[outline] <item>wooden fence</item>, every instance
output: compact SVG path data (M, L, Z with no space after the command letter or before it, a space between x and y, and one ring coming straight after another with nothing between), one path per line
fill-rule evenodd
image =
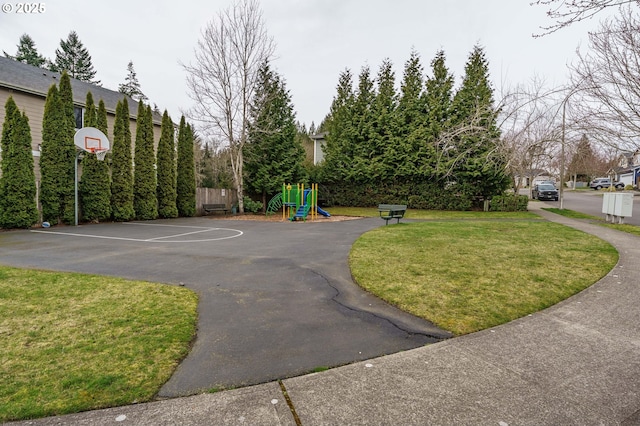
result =
M196 203L197 215L203 215L202 204L225 204L230 211L233 205L237 205L238 200L237 197L237 191L234 189L225 189L203 188L196 188Z

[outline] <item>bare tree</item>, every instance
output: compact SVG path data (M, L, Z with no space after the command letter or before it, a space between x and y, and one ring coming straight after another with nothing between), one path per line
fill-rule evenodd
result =
M640 6L640 0L537 0L530 3L532 5L541 5L549 8L546 13L548 17L555 21L552 25L540 27L544 33L533 36L543 36L555 32L576 22L591 18L603 10L631 3L635 3Z
M262 18L262 14L257 0L239 0L228 9L221 12L207 24L194 51L195 63L183 66L187 73L187 83L190 98L196 103L187 114L189 118L200 124L202 133L225 140L230 150L234 182L238 193L239 211L243 213L243 149L248 137L250 105L256 86L259 67L271 57L274 51L274 44L272 38L268 36Z
M501 119L500 126L502 134L500 142L500 147L507 159L507 169L512 176L535 178L542 169L547 170L553 165L552 159L558 155L559 129L557 96L559 89L546 89L543 79L534 78L529 85L521 85L503 94L501 105ZM521 186L521 180L514 180L514 192L518 192Z
M640 20L636 11L629 6L621 8L621 13L601 24L599 31L589 34L589 50L583 54L579 49L577 62L571 65L571 79L579 97L574 103L576 127L581 131L586 131L593 138L605 145L609 145L620 150L634 150L639 147L640 125Z

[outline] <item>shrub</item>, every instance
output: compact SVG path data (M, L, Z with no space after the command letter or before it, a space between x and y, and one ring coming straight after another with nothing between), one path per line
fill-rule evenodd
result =
M527 211L528 201L529 201L528 196L524 195L507 194L500 196L495 196L490 200L490 204L489 211L504 211L508 212L521 211Z
M370 185L361 184L345 185L319 185L320 198L326 199L328 204L347 207L373 207L379 204L406 204L409 208L435 210L444 210L461 211L470 210L473 205L473 199L464 190L461 186L453 185L446 189L432 183L423 183L421 184L392 184Z
M244 206L244 210L245 212L256 213L259 211L261 211L263 207L263 203L259 201L254 201L250 198L244 195L243 200Z
M630 184L627 184L624 189L625 190L629 191L634 190L634 186Z

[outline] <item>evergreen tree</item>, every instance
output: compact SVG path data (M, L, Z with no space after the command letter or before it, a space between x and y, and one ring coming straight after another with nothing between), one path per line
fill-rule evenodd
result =
M146 107L142 101L139 100L136 132L134 166L134 209L136 214L136 218L143 220L149 220L156 219L158 215L158 203L156 193L156 178L152 115L150 107Z
M12 56L3 51L5 57L37 67L44 67L48 60L38 52L34 41L29 35L25 33L20 37L15 56Z
M593 150L587 136L583 134L568 165L568 172L574 181L590 181L595 175L599 174L599 170L602 163Z
M457 127L460 136L456 138L456 143L451 152L454 156L453 177L456 182L461 185L462 190L474 197L481 197L485 198L502 192L508 186L509 180L506 174L505 161L498 153L497 144L500 134L496 121L497 112L494 106L493 91L489 77L488 64L481 46L475 46L465 67L465 75L461 86L455 95L452 104L452 124Z
M205 143L203 148L201 145L198 149L200 150L196 164L197 170L197 187L208 188L214 188L214 181L212 155L211 150L208 143Z
M72 224L75 220L75 173L76 147L74 141L74 137L76 129L76 124L74 110L73 96L70 78L67 72L63 72L59 84L59 90L60 104L65 121L64 120L65 137L62 141L60 148L64 155L61 164L66 165L65 169L69 177L63 181L63 186L59 189L63 205L63 221L67 224Z
M346 173L353 157L351 143L353 130L351 117L354 98L352 83L352 75L348 69L340 74L337 90L337 93L332 102L329 115L320 126L328 131L324 153L324 160L321 172L322 180L327 183L343 182L346 178Z
M5 120L2 129L2 134L0 137L0 161L4 162L0 166L1 171L6 162L4 160L9 156L9 152L14 136L13 136L19 124L16 119L16 115L20 113L16 103L10 95L5 105ZM0 219L2 218L4 206L3 199L4 201L4 192L2 182L2 178L3 172L0 172ZM1 222L0 226L3 226Z
M446 66L446 54L441 49L436 55L431 63L433 75L426 80L426 91L425 95L428 114L428 123L431 135L436 140L443 128L445 128L450 117L453 92L454 78Z
M368 67L363 67L359 76L358 88L353 103L351 118L353 128L350 143L352 147L352 157L349 170L346 177L348 181L356 183L369 183L371 179L370 167L373 150L371 137L373 132L373 123L372 108L375 97L374 84L370 76L370 71Z
M8 97L5 107L5 118L2 131L2 158L0 182L0 226L6 228L28 228L37 222L39 214L36 202L36 188L33 159L31 151L31 134L27 116L20 112L12 97Z
M41 188L40 197L42 208L43 220L56 224L61 220L68 224L73 223L75 215L75 201L74 197L76 149L73 140L73 136L75 132L75 123L70 82L68 74L63 73L59 90L54 85L50 88L45 105L43 120L42 139L40 163L41 179Z
M0 156L2 156L9 151L10 143L13 139L13 134L14 130L18 125L15 119L15 115L19 113L19 109L17 105L11 95L7 100L5 107L5 121L3 125L2 137L0 139Z
M178 216L178 211L176 205L176 172L174 131L173 124L166 109L162 117L161 130L161 137L158 145L157 158L157 183L158 213L160 217L167 218L173 218Z
M431 61L432 72L432 76L427 78L426 85L425 98L427 114L427 144L424 149L428 152L425 156L425 166L432 170L436 177L446 173L447 168L450 164L442 163L438 160L441 156L443 145L440 140L441 134L447 130L451 114L451 108L453 93L454 78L446 66L446 57L444 51L437 52L435 58Z
M257 88L251 106L251 122L248 143L245 147L244 158L244 169L247 176L247 183L252 190L262 195L263 206L266 206L267 197L277 193L283 182L299 182L305 180L305 174L303 166L305 155L304 149L296 138L297 132L293 107L290 96L281 77L270 69L269 63L265 63L259 71Z
M424 162L426 139L426 100L423 94L424 80L422 67L418 53L413 51L405 66L396 116L397 120L396 124L397 128L395 144L388 145L387 160L396 166L395 178L399 182L422 182L431 176L420 169Z
M129 96L134 100L146 102L148 99L141 90L137 75L134 69L132 60L128 62L127 69L128 74L125 78L125 83L119 85L118 91Z
M180 122L178 138L177 177L176 189L177 195L176 205L180 216L189 217L194 216L196 211L196 182L195 177L194 134L191 125L187 124L183 115Z
M75 31L71 31L66 40L60 40L60 48L56 49L56 57L51 67L53 71L61 72L66 71L74 78L83 81L99 85L101 82L94 79L96 72L93 67L91 56L88 51L83 45Z
M108 124L106 108L103 100L101 99L98 106L96 121L96 128L103 132L107 136L109 135L108 130Z
M127 221L133 219L135 215L133 204L134 197L132 167L131 142L131 133L129 125L129 111L127 99L123 98L116 106L116 112L114 130L114 138L112 148L112 179L111 194L113 219L117 221Z
M43 119L41 154L39 163L41 175L41 181L40 200L42 208L42 215L43 221L57 224L60 216L60 198L57 190L59 181L61 176L58 158L58 147L60 139L65 137L61 135L63 126L62 123L64 119L60 105L58 90L56 85L52 85L49 90L46 98Z
M96 221L108 219L111 217L111 198L109 169L107 161L99 161L94 154L85 153L82 160L82 174L79 186L82 204L82 215L85 220ZM88 91L85 104L86 106L84 120L84 126L97 128L107 135L107 117L104 103L101 99L99 110L96 111L92 93Z
M389 60L385 60L380 67L376 78L377 86L377 90L373 101L371 119L371 139L370 146L372 151L370 168L371 182L377 184L383 182L387 182L393 178L395 167L385 160L385 154L389 146L393 142L396 129L395 117L397 106L397 95L395 89L395 76L392 68L392 64Z
M83 125L85 127L96 127L97 123L97 111L93 97L92 92L88 91L86 96L85 103L85 109Z

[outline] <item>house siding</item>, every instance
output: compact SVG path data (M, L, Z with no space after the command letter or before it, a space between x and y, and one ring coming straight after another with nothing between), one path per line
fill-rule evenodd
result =
M42 98L34 95L26 94L9 89L0 87L0 123L4 123L5 117L5 106L8 99L12 96L20 111L26 114L29 119L29 125L31 130L32 142L32 150L37 151L42 139L42 125L44 105Z
M5 106L8 99L12 97L19 109L28 116L32 140L32 151L34 155L34 170L38 187L40 180L39 155L42 142L42 128L45 104L46 98L41 96L20 91L0 86L0 124L4 123L5 115ZM113 143L113 132L115 124L115 115L108 110L107 114L108 132L107 136L110 142ZM136 129L136 120L130 117L129 124L132 137L132 155L134 154ZM159 141L161 130L160 125L154 122L154 147L157 147ZM78 106L85 107L85 105L76 104Z

